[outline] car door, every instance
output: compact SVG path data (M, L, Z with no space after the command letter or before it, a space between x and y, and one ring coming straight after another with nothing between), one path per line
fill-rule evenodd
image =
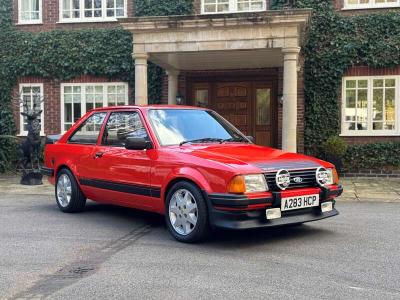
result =
M135 110L129 111L117 111L111 112L106 122L101 140L94 152L94 160L92 172L90 178L86 178L83 183L89 185L94 189L96 200L144 209L150 209L154 204L154 200L159 198L159 190L154 190L151 186L150 175L152 164L150 152L153 150L129 150L125 148L125 141L127 137L139 137L149 139L149 137L139 111Z
M69 138L67 142L68 147L66 147L68 153L66 153L69 158L69 164L74 170L79 180L88 176L94 172L94 161L93 156L96 149L103 123L106 118L107 112L95 112L87 118ZM81 187L85 194L90 193L85 187Z

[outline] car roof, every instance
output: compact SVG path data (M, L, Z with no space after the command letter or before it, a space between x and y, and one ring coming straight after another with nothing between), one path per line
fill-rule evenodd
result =
M207 108L179 105L164 105L160 104L162 105L135 105L117 106L113 106L98 108L90 110L90 112L95 111L105 111L116 110L137 109L141 110L160 109L180 109L201 110L208 110Z

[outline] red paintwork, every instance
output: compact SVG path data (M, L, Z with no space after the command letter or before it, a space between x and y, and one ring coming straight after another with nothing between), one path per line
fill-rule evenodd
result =
M202 109L193 107L153 105L155 106L130 106L102 108L90 111L77 122L57 143L45 146L45 166L55 170L55 176L48 180L54 184L57 171L63 166L69 167L77 179L88 178L149 186L161 189L161 198L156 198L129 194L85 186L80 186L85 195L89 198L96 201L143 209L164 214L164 202L168 185L174 180L183 178L192 181L208 193L227 193L227 185L234 176L242 174L253 174L262 173L261 169L251 163L271 161L313 161L327 168L333 168L332 164L304 155L284 152L276 149L249 144L230 143L218 144L186 144L182 146L173 146L161 147L158 142L147 118L147 111L152 108L183 109L181 108ZM154 148L150 150L134 151L119 147L100 146L100 142L104 127L102 128L97 145L79 145L66 143L71 134L94 112L103 111L108 112L104 125L110 112L118 110L134 110L139 111L153 144ZM318 189L282 191L282 197L293 195L305 195L309 193L318 193ZM270 191L256 194L247 194L249 198L271 197ZM246 209L254 209L265 208L267 205L253 205ZM93 158L98 151L104 152L103 157L98 159Z

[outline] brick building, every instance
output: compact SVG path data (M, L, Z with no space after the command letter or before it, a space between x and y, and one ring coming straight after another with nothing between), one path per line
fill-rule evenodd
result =
M127 82L83 75L69 81L60 81L35 77L20 77L14 91L30 100L37 91L44 95L42 122L42 135L65 132L77 118L93 107L127 104L144 104L148 103L147 69L148 61L166 69L161 102L175 104L178 95L185 104L209 107L216 110L246 134L254 136L258 144L280 147L290 151L304 151L304 105L303 60L300 51L306 37L311 10L288 10L280 11L270 10L270 0L194 0L194 12L188 16L154 17L135 17L133 0L14 0L14 26L19 30L35 32L59 29L102 28L121 26L132 33L134 37L133 54L136 78L134 99L130 97L130 87ZM373 69L362 66L354 66L343 75L342 92L339 101L341 109L341 133L351 144L377 141L400 140L400 69ZM334 0L333 6L344 15L361 14L400 8L400 0ZM15 115L20 135L27 134L16 110ZM383 107L376 107L376 97L382 99Z

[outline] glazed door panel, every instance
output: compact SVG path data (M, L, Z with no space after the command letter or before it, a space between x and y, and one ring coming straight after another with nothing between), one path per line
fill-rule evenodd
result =
M274 119L273 110L274 103L272 101L272 87L267 86L259 84L255 84L253 91L254 91L254 119L253 123L254 129L254 136L258 145L269 146L274 146L273 131L273 123Z

